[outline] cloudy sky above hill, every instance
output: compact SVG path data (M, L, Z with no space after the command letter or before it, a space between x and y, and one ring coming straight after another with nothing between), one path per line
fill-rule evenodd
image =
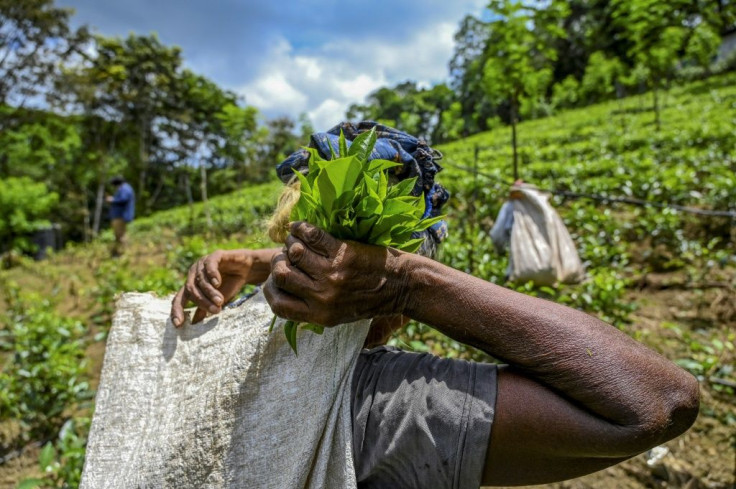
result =
M453 36L461 19L468 14L479 15L486 0L412 0L357 2L327 0L287 1L260 0L57 0L58 5L71 7L77 10L73 20L76 25L86 23L101 35L122 37L131 32L142 34L157 32L163 43L182 46L187 66L243 96L248 104L256 106L268 117L287 115L295 119L305 112L317 129L325 129L343 118L350 103L361 102L372 91L382 86L391 86L408 79L427 85L446 80L453 49Z

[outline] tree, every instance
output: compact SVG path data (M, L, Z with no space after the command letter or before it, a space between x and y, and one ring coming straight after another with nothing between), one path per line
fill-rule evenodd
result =
M60 62L72 55L89 37L85 26L74 31L69 26L69 20L72 10L53 7L53 0L0 0L0 104L24 106L27 99L43 92L54 75Z
M488 8L494 20L489 23L490 35L487 47L484 55L486 60L483 69L483 82L489 98L496 103L508 102L510 106L510 122L512 126L512 140L514 179L518 179L517 125L519 118L520 104L524 98L533 102L545 94L547 88L552 79L552 63L556 58L556 52L545 39L565 35L559 24L567 12L565 3L553 0L545 9L537 9L529 5L513 0L491 0Z
M617 86L620 84L622 76L624 76L624 65L616 58L608 58L602 51L597 51L591 55L581 83L582 93L589 103L595 102L607 99L615 95Z
M58 201L58 194L49 191L45 184L33 182L29 177L11 178L0 179L0 251L16 250L21 251L31 251L33 246L29 239L31 234L43 226L49 224L48 217L53 207Z
M709 72L710 65L715 57L721 43L721 39L716 30L710 25L702 21L693 31L687 44L686 49L686 56L695 62L707 72Z
M636 64L646 68L649 73L648 81L653 93L653 106L657 131L661 127L658 93L664 81L670 78L679 58L687 32L685 22L688 17L688 9L692 4L687 0L671 0L667 2L656 0L612 0L611 5L614 22L622 28L631 42L629 54Z
M298 120L300 128L300 143L306 146L309 142L309 140L312 134L315 133L315 129L310 118L307 113L301 113Z
M572 75L569 75L561 82L554 85L553 89L552 102L554 106L559 108L566 107L575 107L579 102L581 98L581 93L580 84L576 78Z
M486 121L496 114L496 108L489 99L482 81L482 75L490 32L488 23L468 14L461 22L458 31L454 34L455 46L453 56L449 64L450 78L450 87L456 92L456 99L461 105L463 136L487 129Z
M96 57L78 69L76 76L81 80L80 85L91 87L86 104L92 109L94 114L122 125L131 137L138 151L127 160L135 165L129 172L137 177L137 199L143 212L149 209L156 200L156 192L151 192L148 186L149 170L153 161L166 162L169 155L157 127L166 121L177 107L176 82L182 64L181 53L178 47L163 46L155 35L141 36L132 34L124 40L100 37L96 38Z
M235 187L229 189L239 188L244 181L262 181L264 176L259 160L268 135L268 129L259 125L259 111L254 107L249 106L243 107L234 103L230 103L224 106L216 116L222 127L222 144L216 154L228 162L235 172L235 178L231 179L230 186L235 182ZM302 130L308 130L303 124ZM307 141L302 142L306 145Z
M252 169L253 174L256 175L256 181L262 181L267 179L269 175L274 175L273 168L281 161L300 146L293 132L295 128L295 124L293 120L286 116L276 118L267 121L268 135L265 142L263 155L258 160L258 165Z

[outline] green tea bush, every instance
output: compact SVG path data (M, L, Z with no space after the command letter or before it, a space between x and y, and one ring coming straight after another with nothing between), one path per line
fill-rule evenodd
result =
M39 487L61 489L76 489L80 483L85 458L87 438L91 421L89 417L69 419L62 427L56 440L46 443L39 454L39 467L43 474L43 478L26 479L20 482L17 489L34 489Z
M131 226L131 233L145 233L158 232L163 229L172 230L177 234L186 236L208 234L222 237L235 233L250 234L261 228L262 222L275 206L278 194L283 185L280 181L263 184L254 185L231 194L217 196L209 200L206 205L200 202L159 212L154 215L135 220ZM208 212L211 225L207 220Z
M59 316L48 301L37 295L21 293L12 283L5 291L5 299L9 309L0 319L3 326L0 348L6 355L0 378L0 414L3 419L14 419L19 421L23 430L22 441L33 439L44 439L54 436L64 422L69 410L92 395L87 381L86 362L84 358L84 344L82 338L86 328L77 321Z
M49 191L45 184L35 182L26 177L18 178L12 178L0 179L0 253L13 250L24 251L32 251L33 246L29 238L30 234L49 222L47 218L52 208L58 201L58 194Z

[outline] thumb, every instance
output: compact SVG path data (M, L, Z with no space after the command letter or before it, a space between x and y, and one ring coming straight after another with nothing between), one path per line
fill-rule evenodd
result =
M340 246L341 242L323 230L313 225L303 221L295 222L290 225L290 231L293 236L299 239L313 251L325 257L331 257L337 252Z

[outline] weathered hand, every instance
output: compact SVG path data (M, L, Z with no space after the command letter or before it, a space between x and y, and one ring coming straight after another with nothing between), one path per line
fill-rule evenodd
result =
M184 308L191 300L197 307L192 322L196 323L202 320L208 312L214 314L220 312L223 305L230 301L241 289L246 284L254 284L263 282L268 274L270 259L277 250L219 250L203 257L190 267L186 283L178 292L172 301L171 318L175 326L180 327L184 322Z
M401 313L404 307L403 276L400 265L402 252L392 249L336 239L320 229L305 222L292 223L284 250L273 258L270 275L264 287L264 293L274 313L282 318L330 326L362 319Z

